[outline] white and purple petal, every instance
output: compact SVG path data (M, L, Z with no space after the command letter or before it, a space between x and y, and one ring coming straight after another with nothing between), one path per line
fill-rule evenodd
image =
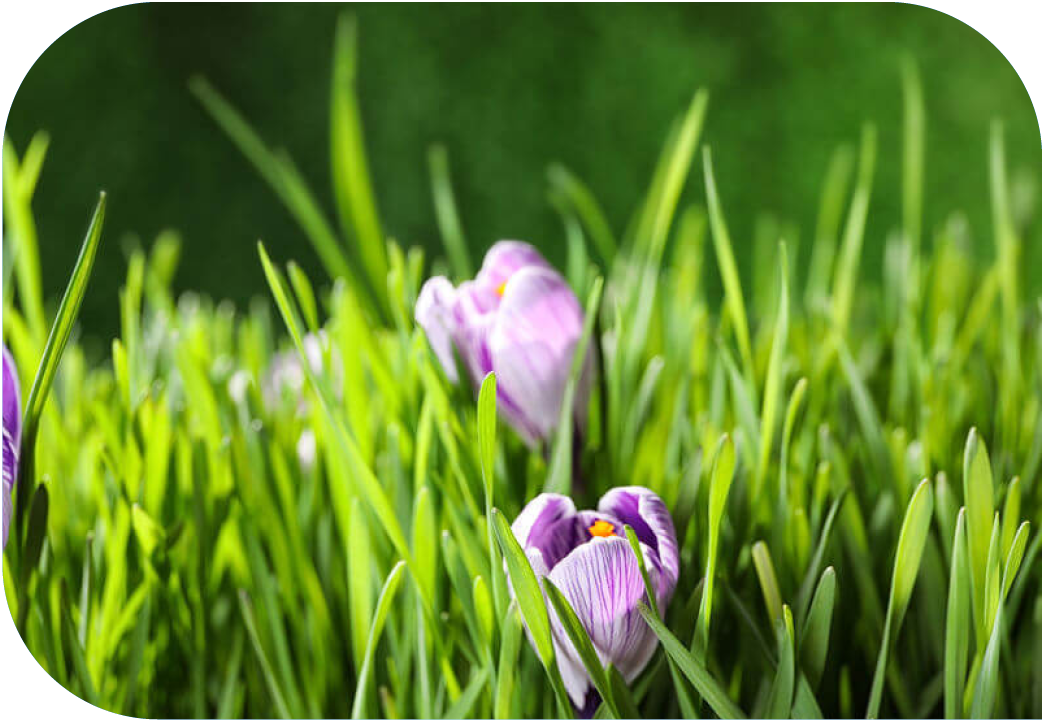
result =
M679 557L676 534L672 517L661 498L649 489L637 486L613 488L602 497L598 505L600 511L614 516L632 527L640 541L654 550L656 561L660 563L664 583L657 591L668 599L676 585L679 572Z
M598 537L578 547L550 571L549 578L567 599L584 627L603 665L613 664L628 682L632 682L646 666L657 646L657 638L640 615L638 606L645 596L644 586L637 561L627 540L617 535L603 538ZM577 707L583 707L590 680L559 619L551 608L550 613L559 653L571 662L561 664L562 675L570 697ZM652 565L648 570L653 586L658 580L658 573ZM646 555L653 551L649 548L641 546Z
M547 269L552 268L533 245L525 242L516 240L499 240L487 252L477 278L478 281L496 291L518 271L527 267L539 267Z
M0 492L2 498L2 547L6 547L12 515L12 492L17 475L21 435L21 412L19 383L14 362L8 350L4 346L2 365L2 480Z
M497 374L499 387L539 438L548 439L556 425L574 351L582 332L583 312L572 290L557 272L543 267L527 266L511 276L505 287L502 300L489 337L489 348L492 365ZM576 407L584 407L587 399L583 396L576 398Z
M448 279L442 276L436 276L427 280L421 289L415 308L415 320L424 330L432 349L439 360L447 377L454 383L458 382L458 376L453 348L453 344L456 327L454 309L456 302L456 290Z
M562 519L573 517L576 513L575 505L569 497L553 493L542 493L529 502L513 522L511 528L518 542L522 548L527 548L532 544L541 542L549 533L555 524Z

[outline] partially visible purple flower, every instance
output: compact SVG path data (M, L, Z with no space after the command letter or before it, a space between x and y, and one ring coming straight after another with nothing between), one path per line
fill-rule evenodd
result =
M5 345L3 349L2 374L2 396L2 443L3 447L2 468L2 547L6 547L12 515L12 492L17 476L21 435L21 412L19 384L13 359Z
M511 525L537 576L547 576L568 600L583 625L603 665L614 664L627 682L632 682L646 666L657 646L657 638L637 611L638 604L646 595L637 560L624 534L624 525L630 525L637 535L660 612L664 613L676 586L679 573L679 554L673 521L662 500L654 492L642 487L615 488L602 496L596 511L577 511L570 498L554 494L541 494L530 502ZM589 710L597 701L590 678L554 610L549 606L555 649L564 683L572 701L579 710Z
M460 382L454 352L458 353L472 386L477 389L488 371L496 371L499 411L531 447L550 437L555 428L576 345L582 333L583 308L565 280L529 243L507 240L497 242L487 253L477 277L454 287L446 277L431 277L423 286L415 308L415 319L423 329L450 382ZM582 426L588 393L589 372L584 371L576 399L576 420Z

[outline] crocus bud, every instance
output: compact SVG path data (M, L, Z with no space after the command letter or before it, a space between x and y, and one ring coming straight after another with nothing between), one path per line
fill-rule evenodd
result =
M613 664L628 683L633 681L647 665L657 646L657 637L639 614L638 605L646 594L637 559L625 535L624 525L630 525L637 536L660 613L664 613L676 586L679 572L678 546L673 521L662 500L654 492L642 487L614 488L602 497L596 511L577 511L571 499L557 494L540 494L527 505L511 527L538 577L548 577L566 598L583 625L603 666ZM599 701L583 663L551 605L549 608L556 656L568 695L577 709L589 714Z
M454 352L458 354L472 387L476 390L488 372L495 371L497 378L497 401L500 412L531 447L549 438L557 425L562 400L576 346L582 333L583 309L567 282L531 245L518 241L499 241L488 252L477 276L455 288L446 277L433 277L424 284L415 308L416 321L424 330L434 352L451 382L460 382ZM588 397L589 375L587 367L579 384L575 405L577 422L582 426Z
M2 463L2 546L6 547L12 515L12 493L17 474L21 435L21 413L19 383L13 359L6 347L3 348L2 389L3 419L2 434L3 454Z

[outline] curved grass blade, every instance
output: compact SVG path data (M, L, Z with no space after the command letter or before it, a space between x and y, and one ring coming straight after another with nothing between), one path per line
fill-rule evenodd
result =
M933 509L933 494L929 479L924 479L919 485L908 505L898 541L888 606L881 645L870 693L866 717L873 719L878 717L890 648L899 629L914 587L927 538Z
M800 639L800 665L812 687L817 687L823 672L828 651L832 619L836 593L836 571L830 566L823 573L810 606Z
M710 150L707 146L704 151L704 174L711 231L718 264L725 291L725 301L731 322L734 328L747 380L751 381L754 376L754 366L746 312L740 278L715 181Z
M603 211L597 202L593 194L586 185L563 166L555 163L549 167L548 174L551 188L557 191L566 199L586 228L588 235L595 245L606 267L611 267L614 260L618 244Z
M759 498L766 477L781 398L786 346L788 340L789 310L788 265L786 246L783 241L779 246L781 279L779 294L779 307L771 347L763 393L760 424L760 436L759 459L751 493L754 498Z
M387 282L389 266L386 242L382 231L370 178L356 90L357 41L356 24L352 18L344 16L337 22L332 79L330 127L331 137L332 184L342 227L345 235L355 240L357 252L371 289L384 312L389 309Z
M17 527L21 527L28 501L35 487L35 475L33 465L36 437L40 416L82 302L91 273L99 244L105 216L106 194L102 192L89 224L85 238L47 339L35 377L25 404L23 424L22 456L24 460L19 470L18 490Z
M777 627L777 639L779 646L779 660L774 682L772 684L766 703L765 718L790 718L795 682L795 666L794 643L791 610L786 604L783 608L783 616Z
M528 559L503 515L493 507L492 518L500 547L504 557L519 609L527 627L540 660L545 668L558 699L560 711L571 717L572 706L565 689L556 662L549 616L539 581L531 567Z
M963 716L963 704L971 625L970 609L971 599L971 588L966 547L966 508L962 508L958 514L953 541L949 590L946 615L944 674L944 716L950 720Z
M496 443L496 422L497 380L494 372L489 372L482 382L477 403L478 447L485 499L486 535L490 558L490 575L492 583L493 599L497 613L501 612L503 604L499 555L494 538L494 530L491 518L491 510L494 504L494 470Z
M726 433L721 437L714 457L709 491L707 534L707 553L705 583L701 599L697 624L696 648L703 653L707 649L713 600L721 523L726 506L727 499L734 476L735 460L734 443Z
M240 590L239 595L240 608L244 621L272 699L279 714L283 718L290 718L291 714L274 670L261 642L257 627L255 616L251 602L245 590Z
M692 684L698 693L721 719L726 720L740 719L745 717L741 710L729 697L726 691L701 663L693 656L667 627L653 610L642 602L639 607L642 616L659 638L667 654Z
M366 694L368 689L373 660L391 604L396 596L405 562L400 560L392 569L385 581L379 597L370 627L364 659L359 673L352 706L352 719L357 720L364 716Z
M439 144L431 147L428 152L428 163L430 170L430 178L436 218L440 232L453 271L459 278L468 278L473 276L472 266L455 200L451 182L447 149Z

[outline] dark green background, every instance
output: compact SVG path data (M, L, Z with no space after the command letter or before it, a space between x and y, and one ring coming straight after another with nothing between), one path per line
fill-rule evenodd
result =
M498 237L529 238L560 259L561 229L545 200L547 163L561 160L587 181L619 230L645 188L668 125L702 85L712 93L704 140L713 146L717 175L745 276L751 277L749 250L756 215L764 211L798 223L806 243L827 158L839 142L856 141L863 120L878 123L880 153L865 253L867 270L877 268L884 236L899 221L901 101L899 61L906 50L920 63L929 114L925 229L936 227L954 209L965 210L982 256L990 252L987 168L988 125L994 116L1005 119L1010 163L1023 199L1037 182L1042 155L1037 120L1024 86L999 51L972 29L935 11L904 5L843 6L370 6L355 7L360 33L360 92L372 173L386 230L404 243L439 248L428 184L426 149L435 140L447 143L467 237L479 253ZM163 228L179 229L185 241L177 285L241 302L266 290L253 244L261 236L279 261L295 257L316 279L323 274L314 253L284 209L187 91L187 78L201 72L247 116L267 142L288 148L331 216L328 149L329 68L335 19L344 6L140 5L112 10L81 24L56 41L30 71L14 101L6 130L21 154L34 130L46 129L52 141L35 202L46 287L53 296L65 283L98 189L110 191L106 237L83 312L84 324L100 334L114 330L127 241L147 244ZM704 197L699 171L686 189L690 201ZM1039 222L1024 229L1028 248L1039 245Z

